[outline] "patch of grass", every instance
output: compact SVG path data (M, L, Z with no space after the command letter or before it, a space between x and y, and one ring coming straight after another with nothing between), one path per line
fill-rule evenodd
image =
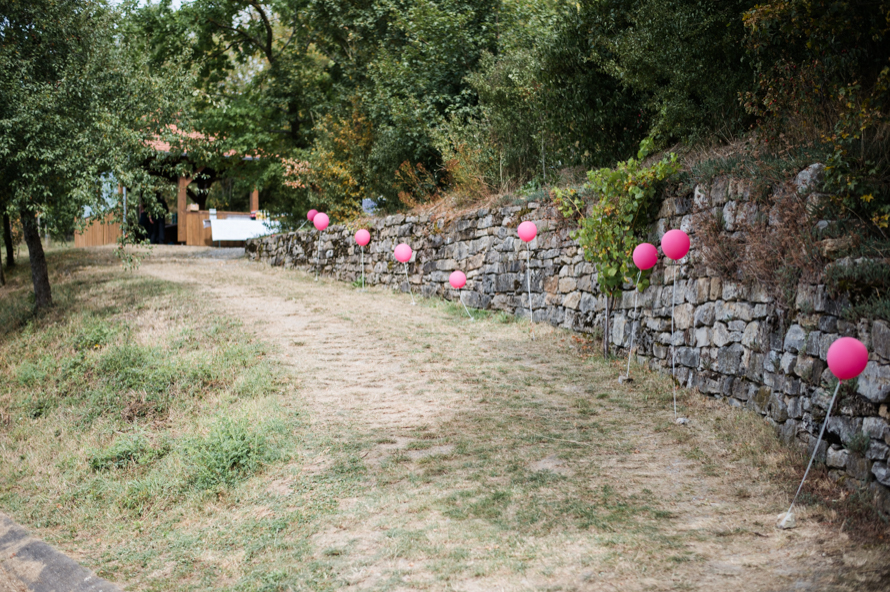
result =
M163 445L157 448L153 447L146 437L140 434L126 434L117 438L111 446L92 452L89 457L89 465L95 471L123 468L134 465L145 465L169 452L169 445Z
M264 465L276 459L265 432L270 429L268 424L252 425L247 418L235 420L224 416L215 420L211 426L208 434L189 443L187 447L189 456L195 467L194 481L197 487L203 489L211 489L221 485L231 485L257 471Z

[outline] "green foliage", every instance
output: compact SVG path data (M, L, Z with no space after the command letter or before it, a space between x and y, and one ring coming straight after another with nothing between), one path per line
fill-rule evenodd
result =
M681 170L676 154L665 155L649 168L641 165L653 143L648 139L642 143L638 156L619 163L614 169L601 169L588 172L588 181L581 194L573 190L555 190L555 200L566 217L580 216L579 227L572 235L584 249L585 258L596 265L598 285L609 295L613 295L625 281L633 279L635 268L632 262L632 252L647 229L657 205L655 197L662 183L677 174ZM586 193L593 196L593 202L588 206L582 196ZM640 290L648 286L648 277L640 281Z
M264 431L268 429L268 424L256 424L246 419L233 419L221 416L212 426L207 436L196 440L190 446L191 457L196 469L194 479L196 486L205 489L211 489L221 485L230 485L260 469L264 464L274 459L273 451Z

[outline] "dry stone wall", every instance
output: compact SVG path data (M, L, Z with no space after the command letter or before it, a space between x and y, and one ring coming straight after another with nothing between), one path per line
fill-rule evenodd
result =
M649 239L654 245L669 228L681 228L692 236L692 250L680 265L665 265L663 257L651 278L651 286L639 295L628 285L612 307L610 340L616 349L627 351L633 326L638 329L634 347L637 360L655 370L671 372L671 346L675 347L676 377L681 384L766 416L783 439L812 449L830 399L832 376L825 363L828 346L840 336L853 336L867 344L871 359L860 378L842 388L818 454L834 478L853 488L866 488L873 494L876 505L890 514L890 327L884 320L850 322L841 315L842 304L831 300L824 285L800 284L792 310L782 311L768 289L720 279L703 264L694 226L701 212L721 210L726 234L740 232L759 210L745 182L719 177L707 187L699 186L690 195L665 198ZM452 219L397 215L374 219L368 225L373 240L364 250L365 281L407 291L409 283L416 294L456 299L458 293L447 284L450 272L460 268L468 277L463 300L469 307L501 310L526 317L530 313L525 272L530 267L533 320L584 333L601 333L607 303L598 288L594 266L584 260L581 248L569 235L573 227L549 204L532 203L495 209L483 209ZM289 233L248 241L248 257L276 266L318 270L324 275L351 282L360 278L362 254L352 238L356 228L333 225L322 235L320 251L315 230ZM528 252L515 230L523 220L535 221L539 231ZM820 169L815 165L799 174L796 181L801 192L811 191ZM402 241L415 250L407 269L392 257L393 248ZM671 331L671 300L675 306L674 327Z

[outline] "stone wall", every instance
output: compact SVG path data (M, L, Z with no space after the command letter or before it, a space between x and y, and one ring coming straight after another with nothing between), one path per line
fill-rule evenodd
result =
M678 265L665 265L663 257L652 275L650 287L638 295L629 285L613 305L610 340L616 349L627 350L633 324L639 328L634 343L638 361L660 371L671 372L671 344L675 345L676 378L684 385L766 416L784 440L798 442L811 452L829 401L832 377L825 360L828 346L840 336L853 336L864 342L870 351L870 362L859 380L842 388L819 452L832 477L853 488L869 488L878 506L890 514L890 410L890 327L884 320L851 322L841 315L842 304L830 299L824 285L800 284L792 310L782 310L766 288L724 280L704 265L695 233L696 215L721 210L727 235L744 231L744 222L757 216L759 205L751 198L747 183L720 177L706 187L696 187L692 193L665 198L649 239L654 245L669 228L682 228L692 236L691 253ZM456 268L467 274L464 302L473 308L496 309L528 317L526 270L530 266L534 320L584 333L601 333L606 303L598 288L594 266L584 260L581 248L569 236L573 227L549 204L530 203L493 210L483 209L452 219L397 215L374 219L368 225L373 240L364 250L365 281L407 291L409 283L415 294L456 299L457 293L448 286L448 275ZM317 233L313 229L248 241L248 257L271 265L314 270L318 251ZM332 225L323 235L318 266L321 274L352 283L360 277L362 253L352 238L356 228ZM523 220L533 220L540 231L528 250L516 235L516 227ZM813 192L818 165L801 172L796 181L800 193ZM402 241L411 245L415 253L407 268L393 259L393 248ZM671 333L671 299L675 306L675 327Z

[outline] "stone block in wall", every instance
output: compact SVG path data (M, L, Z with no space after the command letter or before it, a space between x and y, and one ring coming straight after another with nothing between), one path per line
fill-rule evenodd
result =
M719 322L715 322L713 328L712 337L712 341L715 346L719 348L722 348L731 343L731 336L726 324Z
M890 469L886 462L877 462L872 465L871 470L877 481L883 485L890 487Z
M750 380L759 382L762 380L763 372L763 361L765 357L765 354L755 352L751 352L745 373L745 377Z
M732 392L732 397L741 401L747 401L753 392L753 385L747 381L739 379L733 383Z
M566 277L558 279L558 291L561 293L569 293L575 291L577 288L577 282L574 278L570 277Z
M745 302L733 302L717 301L715 310L716 320L725 322L735 320L751 321L754 317L754 309L752 305Z
M715 304L712 302L707 302L696 307L693 319L695 327L709 326L713 325L716 317Z
M872 325L871 332L872 348L875 353L886 360L890 360L890 325L886 322L882 320L876 320Z
M800 353L797 358L794 369L794 373L806 382L813 384L818 382L825 365L819 359Z
M862 418L844 417L833 415L828 419L826 427L826 433L838 437L845 446L857 435L862 432Z
M783 376L782 381L781 388L782 392L788 395L796 396L801 393L801 384L800 380L795 378L791 376Z
M866 459L874 461L885 461L890 455L890 446L880 441L872 440L869 444L869 446L865 454Z
M738 373L745 348L739 344L735 343L727 347L723 347L718 354L717 359L717 368L719 372L723 374L734 375Z
M699 364L700 354L698 349L693 347L678 347L676 350L676 363L691 368L697 368Z
M766 406L766 413L775 421L781 423L786 421L789 416L787 406L782 395L772 392Z
M674 313L675 329L684 330L693 326L693 305L687 303L674 307Z
M568 309L577 310L579 307L581 299L581 292L575 291L565 296L562 303L562 306Z
M884 365L879 365L874 361L869 361L865 369L858 379L857 392L870 401L874 403L882 403L890 400L890 366Z
M779 430L779 436L784 442L789 444L795 441L800 430L800 422L793 419L787 419L781 426Z
M695 330L695 347L701 348L708 347L710 344L712 336L712 330L707 327L700 327Z
M783 345L785 350L792 353L797 353L800 351L805 349L807 337L805 330L799 325L796 324L791 326L785 336Z
M786 404L787 411L789 416L794 419L799 419L803 416L803 412L801 398L797 397L787 396L785 400Z
M698 305L705 302L709 299L710 289L710 278L699 278L695 280L687 283L685 291L685 299L692 304Z
M842 469L846 467L848 451L836 445L832 445L827 451L826 464L828 467Z
M888 439L888 443L890 443L890 428L887 421L880 417L864 417L862 429L865 434L872 438L883 440Z
M799 284L795 304L796 309L807 313L814 312L823 312L827 309L828 303L828 296L824 285Z
M755 390L749 400L749 402L754 410L760 413L765 414L768 405L773 393L772 389L767 386L761 386Z
M761 325L757 320L746 324L741 341L742 345L756 351L762 351L764 349L764 337Z

